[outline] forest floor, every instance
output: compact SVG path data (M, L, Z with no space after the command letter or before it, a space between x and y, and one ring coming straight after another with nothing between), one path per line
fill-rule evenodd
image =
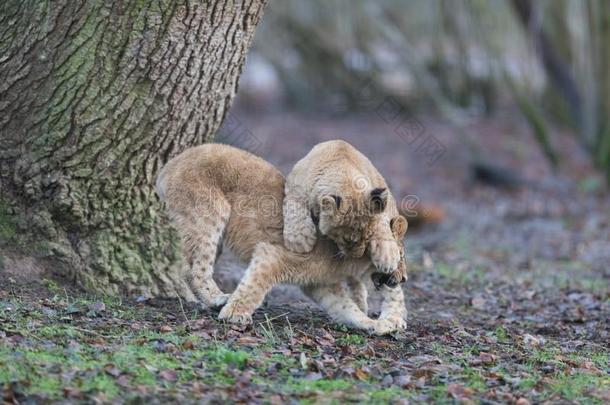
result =
M255 316L252 327L239 328L216 321L216 311L202 311L178 300L96 296L49 280L33 280L16 270L0 272L0 396L7 403L62 402L163 402L344 403L471 402L494 403L610 403L610 196L569 136L559 135L557 149L570 160L553 174L518 120L499 118L471 123L465 140L441 122L421 120L421 129L445 149L441 157L434 161L378 113L354 117L313 117L285 114L237 114L237 129L246 130L247 138L237 137L235 142L252 149L286 171L317 142L342 136L364 152L386 177L396 198L408 204L418 200L422 207L437 207L445 213L441 222L407 232L409 280L404 286L409 317L407 330L391 336L373 337L332 323L291 286L275 289ZM471 177L469 141L478 145L484 160L511 168L527 180L509 189L482 184ZM227 291L235 285L244 267L227 255L220 263L219 280Z

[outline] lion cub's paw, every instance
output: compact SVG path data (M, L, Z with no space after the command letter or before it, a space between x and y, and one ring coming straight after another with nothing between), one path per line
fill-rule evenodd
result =
M230 294L223 293L218 295L207 298L202 301L198 301L200 306L203 310L211 308L216 308L221 307L226 304L230 296Z
M387 322L388 321L395 325L397 331L398 330L406 330L407 326L407 322L406 319L397 317L393 318L387 318Z
M316 228L312 221L310 220L304 222L298 227L291 227L292 229L287 228L284 233L284 241L285 247L291 251L298 253L307 253L312 251L316 242Z
M247 313L241 313L237 310L236 305L232 303L229 303L224 306L220 312L218 317L220 320L224 320L231 323L242 325L247 325L252 323L252 318L251 314Z
M390 272L394 271L398 268L401 257L400 254L400 250L395 241L377 240L374 239L370 241L370 259L378 270L384 272Z
M376 320L375 324L372 327L369 331L371 334L378 335L386 335L397 331L396 325L392 322L388 320Z
M212 298L210 304L211 307L220 307L226 304L231 294L223 293Z
M385 335L393 333L402 330L406 329L406 321L403 319L399 320L389 319L377 319L373 325L370 333L377 335Z

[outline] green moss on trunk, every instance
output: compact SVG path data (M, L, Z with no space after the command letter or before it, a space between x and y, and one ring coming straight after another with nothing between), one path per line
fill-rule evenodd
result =
M34 6L25 8L20 0L8 0L0 9L0 24L3 37L12 39L0 45L1 54L9 55L0 71L0 235L0 245L35 257L49 269L72 279L89 288L109 293L137 290L141 293L172 294L182 287L176 270L179 264L176 235L170 228L152 188L156 174L165 161L188 146L210 141L218 128L235 94L238 77L256 25L262 12L265 0L228 2L224 0L193 2L164 0L160 2L63 0L51 3L41 0Z

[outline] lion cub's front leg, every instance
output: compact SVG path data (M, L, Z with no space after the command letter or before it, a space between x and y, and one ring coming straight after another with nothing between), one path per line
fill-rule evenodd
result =
M276 284L282 281L282 261L280 260L283 249L273 245L265 243L260 243L256 248L251 261L242 279L234 292L232 293L227 302L220 312L219 319L238 324L248 324L252 322L252 314L262 303L268 291Z
M377 269L387 273L395 271L398 267L403 255L402 256L403 249L402 242L408 227L407 219L400 215L390 218L389 215L381 214L375 218L375 222L373 230L373 235L367 248L370 259Z
M283 208L284 226L283 230L284 244L288 250L298 253L308 253L312 250L316 242L316 227L311 217L306 195L304 195L301 186L294 184L288 178L285 188L285 196L283 204Z
M398 286L393 288L387 286L383 286L376 293L381 295L382 297L381 311L378 320L386 323L392 326L393 329L398 330L402 330L406 329L407 311L404 298L404 293L402 288Z

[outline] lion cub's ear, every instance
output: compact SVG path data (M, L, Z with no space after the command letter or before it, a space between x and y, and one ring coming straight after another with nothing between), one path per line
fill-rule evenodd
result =
M341 197L334 195L325 195L320 198L320 207L322 211L330 211L339 210L342 201Z
M408 221L403 215L399 215L391 219L390 224L391 229L396 238L401 239L404 237L408 228Z
M376 188L371 191L370 196L370 206L373 213L376 214L384 211L387 204L388 197L389 193L386 188Z

